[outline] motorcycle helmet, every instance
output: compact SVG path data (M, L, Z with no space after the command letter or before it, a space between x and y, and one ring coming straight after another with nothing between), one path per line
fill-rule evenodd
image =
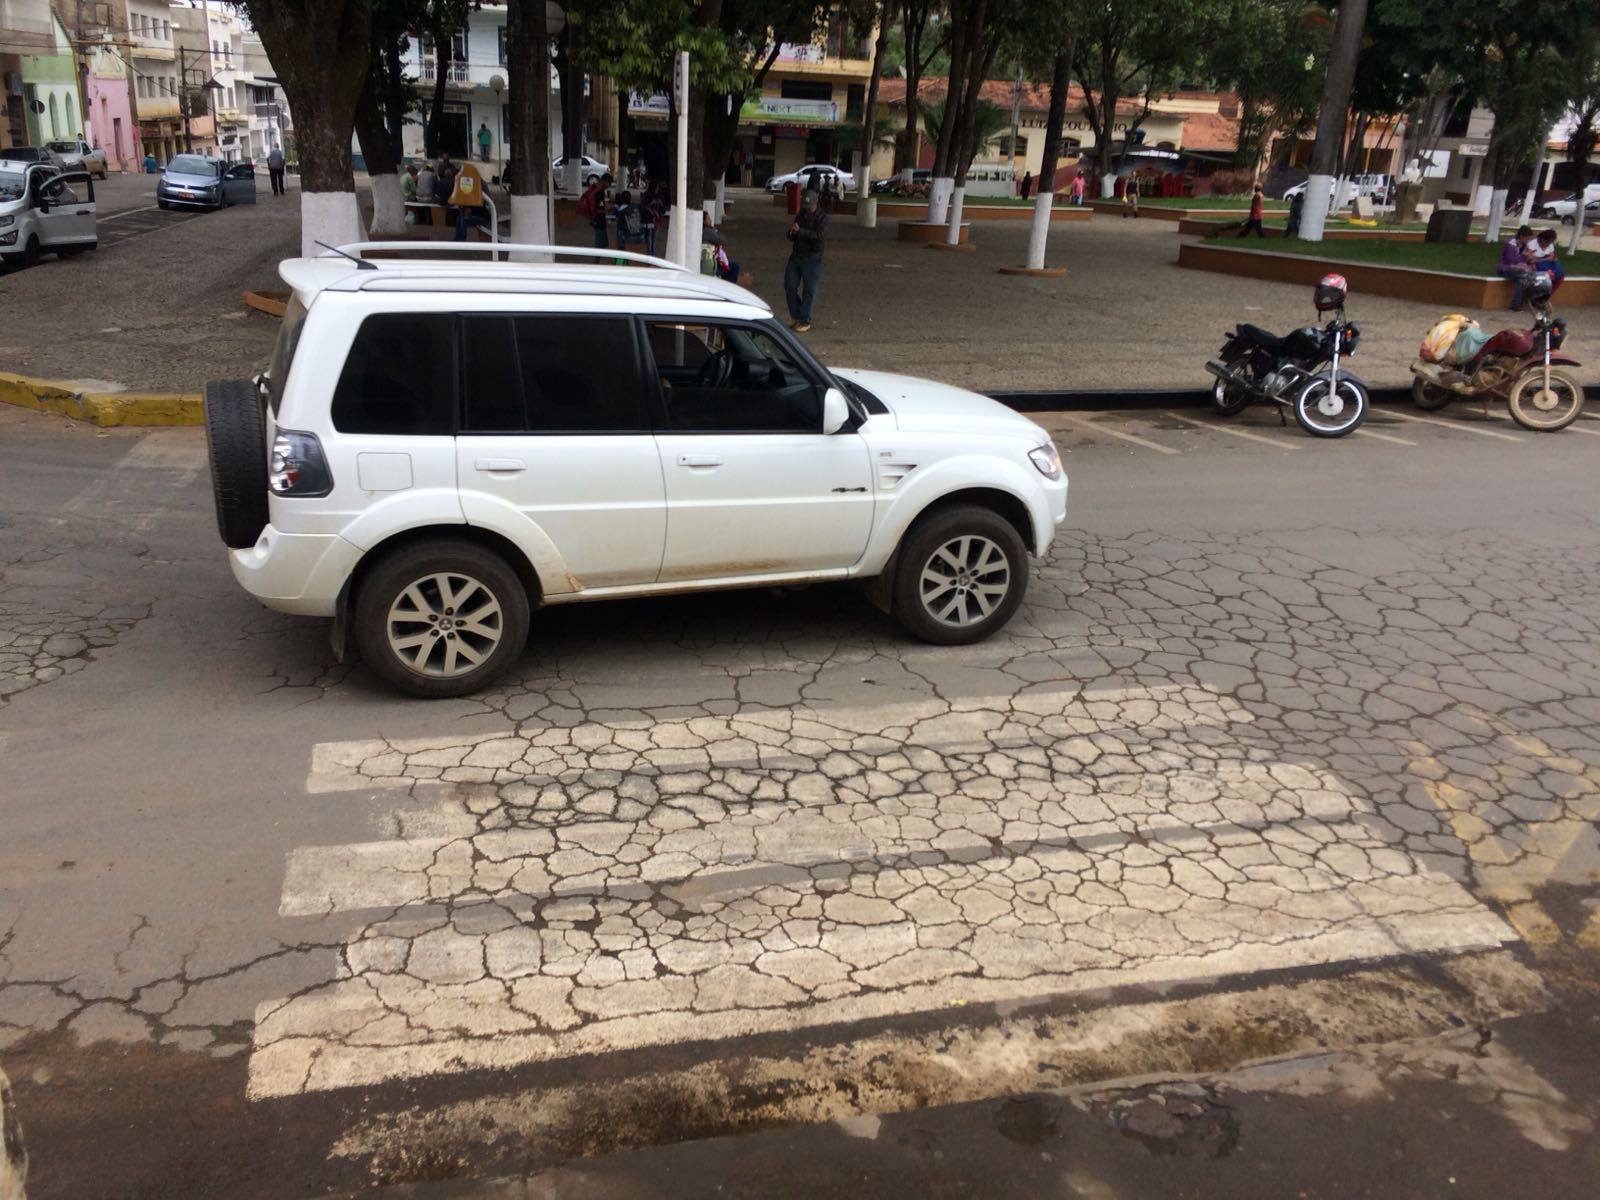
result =
M1525 285L1525 295L1527 302L1536 307L1541 307L1548 303L1554 287L1552 276L1549 272L1541 271L1534 273Z
M1344 276L1336 273L1331 273L1324 276L1316 286L1314 295L1315 305L1319 313L1342 308L1348 292L1348 285Z

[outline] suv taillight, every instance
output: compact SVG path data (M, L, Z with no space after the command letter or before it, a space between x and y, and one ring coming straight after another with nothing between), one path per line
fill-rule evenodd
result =
M333 482L318 439L314 434L290 430L279 430L275 438L269 462L269 485L273 493L281 496L318 497L328 495L332 488Z

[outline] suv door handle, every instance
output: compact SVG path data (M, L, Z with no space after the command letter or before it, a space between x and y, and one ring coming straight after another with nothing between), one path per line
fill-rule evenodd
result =
M720 456L703 454L699 455L693 454L683 454L678 456L677 461L679 465L691 468L713 468L722 465L723 460Z
M526 469L526 464L523 460L504 458L478 458L474 464L476 470L488 472L519 472Z

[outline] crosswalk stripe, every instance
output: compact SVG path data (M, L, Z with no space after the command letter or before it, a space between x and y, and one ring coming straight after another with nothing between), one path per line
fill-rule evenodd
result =
M1196 428L1220 433L1284 450L1301 450L1302 443L1280 439L1271 438L1230 427L1221 423L1200 421L1172 412L1166 412L1166 416Z
M1181 450L1161 444L1145 438L1113 428L1109 424L1066 413L1059 413L1054 416L1070 424L1163 454L1170 455L1182 454Z
M1453 430L1506 441L1521 442L1524 438L1497 430L1483 429L1466 422L1423 416L1390 408L1385 410L1387 415L1401 420L1430 424Z

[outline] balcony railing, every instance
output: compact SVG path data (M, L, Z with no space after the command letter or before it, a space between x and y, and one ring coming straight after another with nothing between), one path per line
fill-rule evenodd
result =
M453 62L448 66L447 82L464 84L468 82L469 74L468 64L464 62ZM437 81L437 61L433 59L426 59L421 65L420 82L431 83Z

